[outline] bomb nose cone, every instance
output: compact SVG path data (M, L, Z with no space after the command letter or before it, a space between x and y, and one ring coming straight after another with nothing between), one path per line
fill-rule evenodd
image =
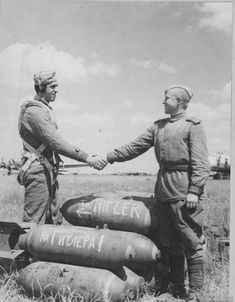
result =
M155 260L159 260L161 256L161 253L159 249L155 246L152 248L152 259Z
M27 234L21 234L19 238L19 248L23 250L26 250L27 248Z
M155 228L157 219L154 214L153 208L150 206L150 202L145 201L130 199L106 198L99 196L95 196L82 196L71 199L65 202L60 208L60 210L64 218L72 225L79 226L95 227L97 226L102 227L106 222L110 229L124 231L134 232L146 235L148 235L153 227Z
M68 215L72 215L71 214L74 208L78 207L87 203L91 202L98 197L94 196L95 195L88 195L86 196L82 196L70 199L66 201L60 206L60 210L62 214Z
M159 260L160 256L160 252L156 245L155 245L153 241L143 235L138 234L138 235L133 233L132 239L128 241L132 244L128 244L127 248L126 255L128 258L128 262L127 266L133 269L137 268L136 269L145 267L149 267L153 265Z

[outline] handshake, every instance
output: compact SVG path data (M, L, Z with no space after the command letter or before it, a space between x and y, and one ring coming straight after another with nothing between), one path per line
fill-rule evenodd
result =
M92 155L87 157L86 162L92 167L98 170L102 170L107 164L107 159L105 159L105 158L98 155Z

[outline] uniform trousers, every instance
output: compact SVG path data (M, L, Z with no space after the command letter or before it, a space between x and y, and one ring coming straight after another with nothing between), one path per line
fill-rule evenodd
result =
M195 209L187 208L183 200L171 202L162 202L158 200L156 209L159 224L157 236L158 238L163 259L167 259L170 271L170 280L173 285L180 290L185 289L185 264L187 265L189 284L190 289L200 290L202 288L204 280L203 263L203 243L202 236L204 217L204 210L200 203Z
M62 216L59 210L59 204L58 206L57 196L58 182L56 179L52 180L50 174L42 164L38 161L34 161L29 168L25 173L24 178L25 196L23 214L23 222L33 222L37 224L62 224Z

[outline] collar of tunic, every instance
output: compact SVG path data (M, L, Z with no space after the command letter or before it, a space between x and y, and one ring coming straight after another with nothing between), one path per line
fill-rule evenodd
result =
M53 108L50 106L49 105L45 100L45 99L41 97L38 95L37 94L34 98L34 100L36 100L42 103L49 113L51 117L51 118L54 123L56 127L57 129L58 127L57 122L55 117L52 111Z
M181 119L181 118L186 116L186 111L184 111L180 113L172 116L170 118L170 122L173 122L178 120Z
M51 109L52 111L53 108L48 104L44 98L39 96L40 95L37 95L33 98L36 100L41 102Z

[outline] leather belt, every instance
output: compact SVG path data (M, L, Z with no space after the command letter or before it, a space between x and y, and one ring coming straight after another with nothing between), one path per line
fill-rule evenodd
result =
M187 171L189 170L189 166L187 165L160 165L160 170L165 171Z

